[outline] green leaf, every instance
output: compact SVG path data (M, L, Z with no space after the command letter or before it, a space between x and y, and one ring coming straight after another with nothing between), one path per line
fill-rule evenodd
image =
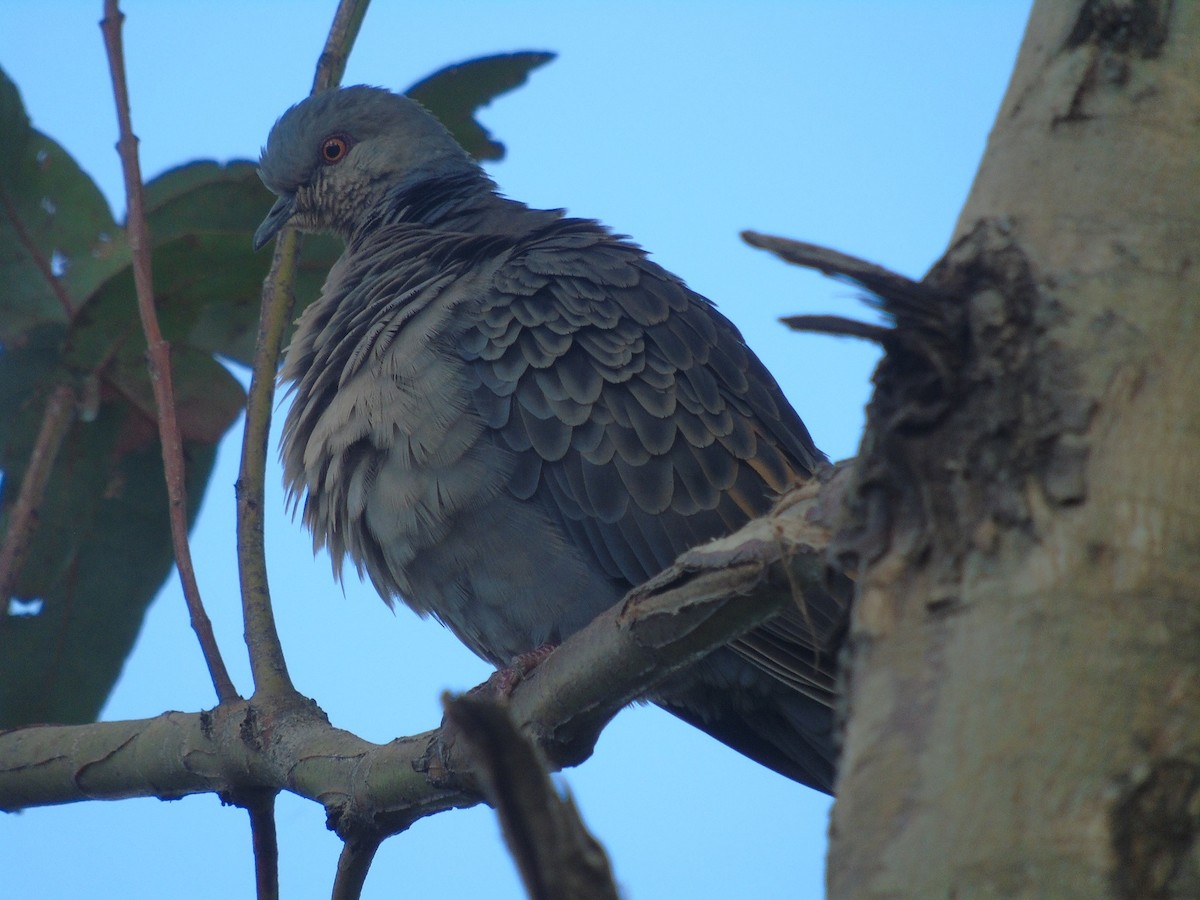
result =
M209 354L183 346L173 346L171 350L171 366L177 419L182 440L216 444L244 408L245 394L240 382ZM153 385L148 373L143 354L134 346L125 348L105 375L104 384L118 392L157 429L157 416Z
M229 358L249 367L252 362L257 332L262 284L270 264L270 254L255 254L250 243L251 233L219 239L206 237L194 240L187 248L163 247L156 254L156 266L161 259L164 271L173 271L178 263L177 283L182 286L187 280L186 270L207 272L208 277L201 282L191 280L189 303L194 314L188 321L186 340L192 346ZM324 235L306 235L302 247L294 290L295 296L294 317L316 299L330 269L344 249L340 239ZM164 290L163 296L175 296L177 288L173 286ZM289 340L293 325L285 336Z
M0 169L0 342L10 345L29 328L46 322L68 322L99 284L128 263L129 251L101 191L57 143L31 128L14 83L0 70L0 133L8 164Z
M16 596L38 603L38 615L15 615L0 607L0 728L36 721L87 721L94 718L117 677L149 604L170 570L172 554L165 487L151 385L136 306L128 244L96 186L56 143L31 128L14 85L0 73L0 143L19 163L0 172L0 520L0 536L4 536L49 397L59 383L73 384L81 395L92 393L91 413L74 420L58 452L24 566L17 577ZM246 323L256 320L260 284L270 260L250 258L250 236L268 196L248 163L226 168L206 163L162 180L150 194L156 294L171 352L179 422L184 441L190 511L198 509L219 441L245 403L241 385L212 357L213 348L191 346L190 333L211 306L237 301L248 307ZM219 243L236 244L243 259L241 289L231 294L221 276L231 256ZM193 242L209 252L187 253Z
M114 683L148 606L171 568L172 555L161 454L152 409L151 387L139 350L128 349L114 360L92 418L74 420L59 450L39 512L39 522L16 586L16 597L41 604L37 616L15 615L0 609L0 728L41 721L80 722L93 719ZM68 330L62 325L46 325L27 334L23 343L0 352L0 464L5 476L0 488L0 534L7 530L9 515L41 424L46 398L69 375L60 361ZM189 511L198 509L215 454L215 443L242 407L242 388L209 354L177 347L172 358L184 444Z
M255 164L237 160L223 166L203 160L170 170L147 184L147 213L154 255L155 292L160 311L160 324L167 338L251 365L257 329L262 286L270 265L270 255L253 252L252 235L274 198L259 180ZM343 250L340 239L311 235L305 239L295 291L297 314L317 297L329 269Z
M162 333L174 345L184 344L249 365L254 351L262 286L270 265L270 256L252 251L252 235L272 197L259 180L253 163L237 161L224 165L203 161L172 169L147 184L146 203L153 255L154 290ZM126 341L139 340L140 325L135 316L132 268L125 268L101 286L77 317L72 330L68 355L71 366L86 372L103 366ZM341 253L342 243L334 238L310 236L305 242L296 288L297 312L316 298L329 268Z
M152 391L142 347L131 341L114 359L99 382L100 400L93 418L74 420L60 448L38 514L28 557L18 577L15 596L40 604L38 615L14 615L0 609L0 728L41 721L82 722L94 718L120 672L148 606L171 568L172 552L165 486ZM52 324L33 332L23 346L0 352L0 464L5 476L0 488L0 534L4 532L39 429L47 396L67 376L59 358L67 331ZM201 501L215 455L216 444L243 407L243 388L211 355L184 347L172 349L172 370L184 449L189 512L194 515Z
M34 615L0 615L0 729L38 722L84 723L95 720L133 645L146 609L172 568L166 491L161 469L161 455L152 422L121 397L104 402L94 422L75 422L61 449L31 553L31 560L51 560L54 564L25 566L16 593L38 612ZM189 511L195 512L215 460L216 446L195 441L184 443ZM7 476L1 492L7 509L10 483Z
M32 449L33 439L41 419L42 407L48 393L46 386L52 383L59 370L60 359L67 332L62 325L52 324L38 327L23 335L21 341L0 351L0 469L7 471L26 457Z
M252 235L263 216L263 203L269 205L274 199L258 177L256 164L248 161L236 160L223 165L213 161L202 160L192 162L164 172L146 185L144 197L148 226L155 246L185 235L217 233Z
M19 93L15 85L0 67L0 152L6 160L16 159L21 155L30 137L31 125ZM0 173L0 183L6 178L5 173Z
M477 110L489 104L493 99L518 87L526 81L530 72L556 58L552 52L525 51L473 59L443 68L408 88L404 93L419 102L442 122L464 149L478 160L497 160L503 158L506 149L473 117Z
M5 476L0 488L0 536L7 534L8 518L34 447L44 414L47 401L55 385L66 378L61 365L61 352L66 332L62 325L43 325L30 332L21 346L7 348L0 355L0 465ZM63 533L61 542L34 541L22 571L57 572L65 563L65 549L75 532L71 530ZM39 523L47 529L46 521L56 519L55 513L44 501L39 508ZM63 497L67 519L83 496L71 496L69 489ZM4 619L0 615L0 658L5 655ZM57 486L52 482L47 489L47 496L51 495ZM80 475L81 469L77 465L71 470L74 477Z

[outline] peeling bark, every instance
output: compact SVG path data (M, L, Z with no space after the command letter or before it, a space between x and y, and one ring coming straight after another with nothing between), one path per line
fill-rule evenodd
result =
M905 353L890 349L878 372L850 521L837 546L861 576L849 633L845 748L833 820L828 881L831 897L1039 896L1136 897L1197 896L1200 873L1200 813L1196 777L1200 758L1200 454L1200 151L1200 6L1189 3L1042 0L1033 11L1014 75L950 249L924 282L932 291L918 318L893 309L898 332L911 334Z

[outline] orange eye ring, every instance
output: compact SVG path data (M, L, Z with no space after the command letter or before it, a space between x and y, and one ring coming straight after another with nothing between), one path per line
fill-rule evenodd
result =
M328 137L322 142L320 149L321 161L327 165L334 165L343 160L350 150L350 140L343 135L336 134Z

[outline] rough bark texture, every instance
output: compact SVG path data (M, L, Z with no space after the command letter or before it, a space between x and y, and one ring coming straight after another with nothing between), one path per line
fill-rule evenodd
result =
M847 656L847 731L832 832L828 881L831 897L1200 897L1200 356L1200 3L1041 1L1034 9L1016 69L950 250L925 280L934 291L921 315L895 314L905 350L891 348L879 372L843 553L861 573Z
M349 841L372 839L398 832L423 816L480 802L479 777L456 745L455 730L440 729L377 746L332 726L313 702L300 697L266 698L234 701L201 713L167 712L153 719L72 726L44 725L0 732L0 812L41 805L152 796L168 799L209 791L225 797L248 791L285 789L324 804L330 828ZM687 551L676 563L567 640L513 688L506 706L516 725L557 768L580 763L589 756L601 730L620 709L684 667L824 587L829 526L848 480L847 468L828 468L783 498L771 515L756 519L732 535Z

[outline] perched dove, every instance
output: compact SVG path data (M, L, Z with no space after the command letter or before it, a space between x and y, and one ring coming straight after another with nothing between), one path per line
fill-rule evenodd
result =
M439 123L414 101L381 89L359 86L315 95L287 111L273 127L259 164L262 180L279 197L253 238L257 249L288 225L338 234L347 242L318 299L301 316L281 376L294 393L283 437L284 478L319 546L328 547L338 575L347 555L389 603L396 595L420 614L433 614L476 653L497 666L567 637L689 548L738 528L825 460L777 384L729 321L634 244L597 223L507 200ZM838 610L829 606L789 612L701 661L649 699L776 772L828 793L834 785L832 658L813 638L814 623L829 625Z

